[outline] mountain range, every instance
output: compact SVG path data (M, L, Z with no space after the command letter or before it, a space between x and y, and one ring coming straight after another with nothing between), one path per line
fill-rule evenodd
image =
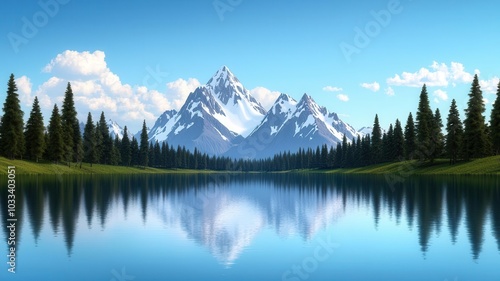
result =
M183 146L192 151L196 150L211 155L221 155L234 158L257 159L269 157L284 151L296 152L300 149L315 148L319 145L335 146L345 135L349 141L357 137L371 132L371 128L363 128L358 132L351 126L340 119L338 115L317 104L310 95L304 94L298 102L287 94L281 94L268 111L258 102L227 67L223 65L205 85L200 86L190 93L180 110L168 110L161 114L154 124L148 131L149 142L166 142L174 147ZM112 132L121 132L117 123L109 127Z

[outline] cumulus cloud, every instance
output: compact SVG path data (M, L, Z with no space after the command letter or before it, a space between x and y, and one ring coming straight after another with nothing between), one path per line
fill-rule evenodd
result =
M483 92L492 94L497 92L500 79L498 77L494 77L488 80L480 80L480 85Z
M361 86L362 87L366 89L370 90L374 92L378 92L380 89L380 84L378 82L374 82L372 83L362 83Z
M466 72L463 64L457 62L453 62L448 66L447 64L434 61L428 68L424 67L415 72L403 72L401 75L397 74L393 77L387 79L387 84L395 86L421 87L424 83L430 86L446 87L451 83L470 83L473 78L473 74ZM479 74L479 70L475 70L475 74Z
M105 53L99 50L92 52L81 52L68 50L59 54L44 67L43 71L52 75L50 79L39 86L35 93L39 97L42 108L51 109L55 103L61 104L67 83L71 83L80 120L84 121L88 112L98 115L103 110L107 118L111 118L123 126L133 124L144 119L148 122L154 122L157 117L166 110L181 107L189 93L201 84L197 79L191 78L187 80L181 79L168 83L165 80L165 92L148 88L147 85L131 85L122 82L119 76L109 69L105 60ZM33 97L29 89L33 88L26 77L19 80L22 87L23 100L28 103Z
M59 77L69 79L67 78L80 77L96 77L106 72L109 72L105 59L105 53L98 50L92 53L87 51L81 52L67 50L62 53L57 55L56 58L52 59L50 63L46 65L43 69L44 72L51 73Z
M435 97L434 101L437 103L441 102L439 101L444 101L448 100L448 95L446 91L439 89L433 92L434 97Z
M349 99L348 95L342 94L338 94L337 97L340 101L347 102L349 101Z
M395 94L395 92L392 87L389 87L385 89L385 93L389 96L394 96Z
M250 89L250 94L258 101L259 101L264 108L264 109L269 110L274 103L276 101L280 94L280 92L274 91L272 91L266 88L262 87L257 87L251 90Z
M322 88L323 91L332 92L339 92L343 90L342 88L333 86L326 86Z
M15 80L16 85L18 89L18 92L19 98L21 102L22 103L27 106L31 105L32 102L34 98L33 99L31 95L32 91L32 84L30 80L27 76L21 76Z
M193 78L190 78L186 80L182 79L178 79L172 82L167 83L167 88L166 95L172 98L172 105L176 110L180 109L186 100L189 94L195 90L195 89L201 85L197 79Z

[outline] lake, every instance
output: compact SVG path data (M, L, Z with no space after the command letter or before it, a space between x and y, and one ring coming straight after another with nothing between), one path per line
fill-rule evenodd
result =
M84 280L99 281L186 280L417 280L455 281L476 280L500 280L500 177L409 177L397 182L379 176L350 176L281 174L209 174L205 175L55 176L17 176L16 202L15 257L15 274L8 272L10 251L7 242L11 232L8 228L7 177L0 177L1 249L3 258L0 280Z

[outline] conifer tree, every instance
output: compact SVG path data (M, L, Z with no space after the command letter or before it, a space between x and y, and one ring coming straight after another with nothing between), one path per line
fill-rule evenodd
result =
M48 128L48 137L47 152L50 160L57 163L64 160L65 147L63 141L63 135L62 128L61 119L57 105L54 105Z
M495 155L499 155L500 153L500 80L498 85L497 92L497 96L492 108L490 122L490 131L493 154Z
M381 161L382 153L382 135L381 128L379 122L378 115L375 116L375 117L373 129L371 137L371 149L372 163L378 163Z
M485 110L485 106L483 101L483 97L477 74L474 77L469 95L468 107L466 110L466 118L464 122L464 154L466 160L483 157L489 154L489 139L487 135L485 120L483 114Z
M100 146L100 163L107 164L109 164L111 159L113 140L110 134L109 130L104 113L105 112L101 112L100 118L98 124L98 129L102 138L102 142Z
M24 156L25 142L23 131L24 127L23 112L20 106L20 101L18 97L17 88L13 74L11 74L8 83L7 95L3 107L3 111L4 113L1 120L0 129L0 153L4 156L13 159Z
M109 164L113 165L117 165L122 162L121 158L121 154L120 150L121 146L121 142L118 136L119 135L116 135L113 142L112 143L111 151L110 162Z
M130 166L131 164L131 147L130 140L128 136L128 130L126 125L124 128L124 132L121 144L121 152L120 150L121 155L122 165L126 166Z
M131 150L131 166L140 165L139 146L137 139L134 137L132 137L131 146L130 144Z
M404 135L405 143L405 156L407 160L412 160L414 155L416 152L416 131L414 121L412 115L410 111L405 127Z
M91 168L93 164L94 163L98 162L96 140L96 133L91 113L89 111L86 124L84 130L83 139L84 161L90 163Z
M99 127L99 122L96 122L94 126L95 143L96 149L95 147L96 155L96 163L98 163L105 164L102 162L101 161L104 148L103 143L103 137L101 131Z
M82 153L82 140L81 136L79 123L77 117L77 112L74 103L74 97L70 83L68 83L67 86L61 112L61 122L63 130L62 133L64 145L64 156L69 165L71 161L77 162L81 161Z
M450 164L455 164L460 157L463 150L462 148L463 130L462 122L461 122L458 109L457 108L455 99L453 99L450 108L447 120L447 124L446 129L447 133L446 140L446 150L447 154L450 159Z
M148 136L146 124L145 120L144 120L140 137L140 145L139 149L140 159L140 163L143 167L147 167L148 165L148 159L149 149Z
M45 129L43 121L43 118L39 104L38 98L35 97L30 115L26 125L25 135L26 145L26 150L25 148L27 158L34 160L38 162L43 155L45 148Z
M394 126L393 145L394 145L393 152L393 161L400 161L404 159L404 155L405 155L404 151L405 141L403 133L403 131L401 123L398 118L397 120L396 118L395 128Z
M416 117L417 144L422 153L425 158L420 160L427 160L431 158L434 150L431 135L433 130L434 124L434 115L430 107L426 85L424 84L421 91L417 114Z
M431 160L433 160L441 156L443 152L444 146L444 137L442 131L443 124L442 121L441 115L439 109L437 108L434 115L431 139L432 140L434 149L432 151L431 156Z

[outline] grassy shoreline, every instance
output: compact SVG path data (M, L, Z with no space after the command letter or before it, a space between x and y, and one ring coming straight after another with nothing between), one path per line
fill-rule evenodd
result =
M385 174L414 175L500 175L500 156L495 156L475 160L468 162L463 162L450 166L448 160L443 159L437 160L433 163L421 164L416 161L409 161L381 164L358 168L327 170L300 170L276 172L277 173L311 173L334 174L377 174L381 175ZM66 175L75 174L168 174L187 174L216 173L216 171L202 170L174 169L166 169L116 166L95 164L91 167L89 163L83 163L81 168L73 162L70 167L63 164L41 163L35 163L30 161L18 160L10 160L0 156L0 175L7 175L7 166L15 166L17 174L40 174L51 175L62 174Z
M330 174L377 174L381 175L388 174L393 174L405 176L414 175L500 175L500 156L495 156L491 157L483 158L465 162L461 162L454 165L449 165L449 160L443 159L439 159L432 163L420 163L416 160L410 161L387 163L358 168L329 170L322 170L310 171L312 172Z

